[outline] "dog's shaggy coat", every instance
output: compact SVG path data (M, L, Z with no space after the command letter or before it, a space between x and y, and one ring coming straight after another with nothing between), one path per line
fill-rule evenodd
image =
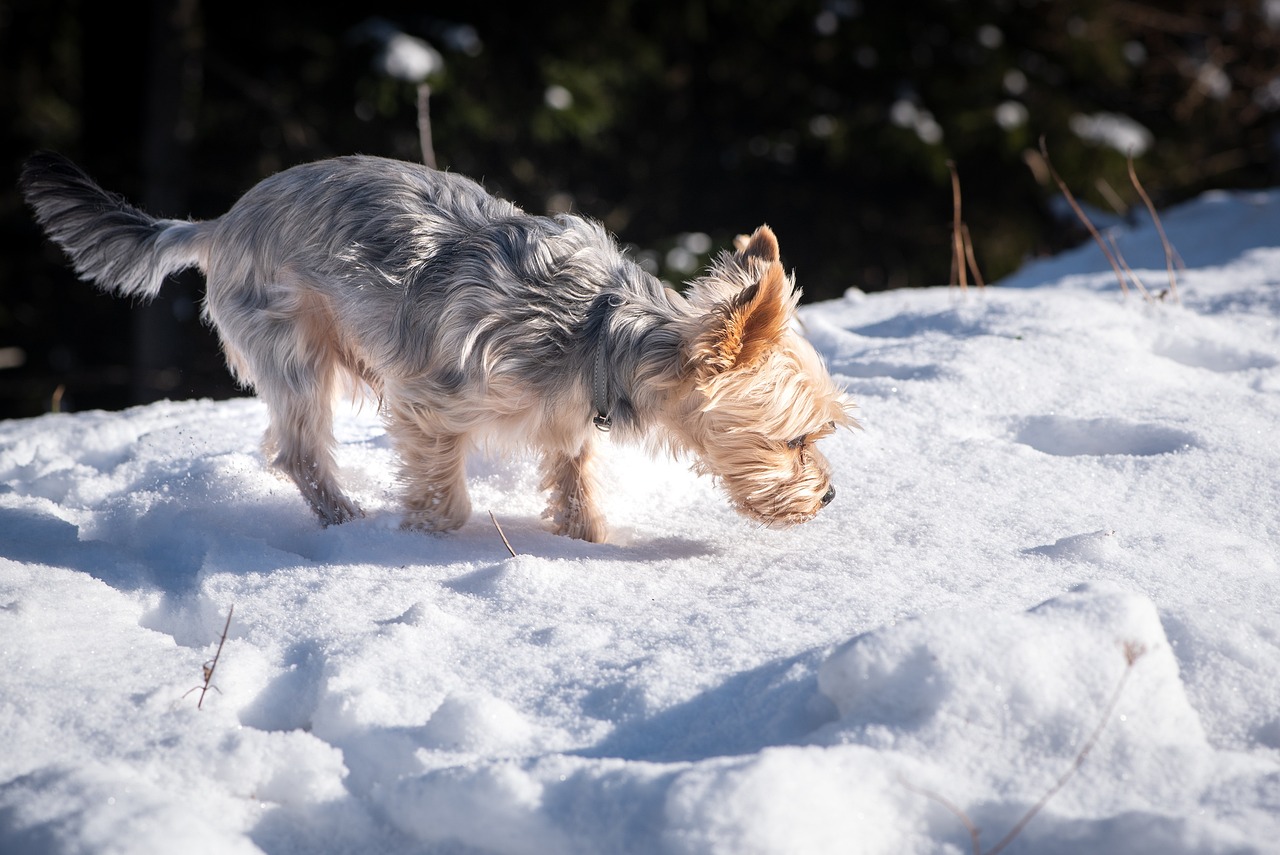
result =
M365 383L375 394L399 457L406 525L439 532L460 527L471 514L463 473L466 455L477 444L525 444L540 450L549 517L558 533L599 542L606 536L591 472L598 425L622 439L649 439L695 458L695 467L720 479L738 511L769 525L808 521L834 494L827 464L811 443L838 425L853 424L849 404L810 345L790 329L798 294L780 266L776 239L766 226L725 255L681 297L625 257L599 224L577 216L534 217L460 176L394 160L355 155L294 167L261 181L220 218L202 222L155 219L102 189L66 158L43 152L27 161L19 186L46 232L67 252L79 274L118 294L152 297L170 273L195 265L207 276L204 316L218 330L231 371L267 403L270 420L264 446L274 466L290 477L325 524L340 523L361 513L334 477L331 399L344 382Z

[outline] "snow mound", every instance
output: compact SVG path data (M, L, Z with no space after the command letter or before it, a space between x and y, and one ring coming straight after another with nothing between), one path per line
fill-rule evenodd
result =
M1193 811L1210 769L1211 748L1180 681L1177 664L1151 601L1108 584L1092 584L1049 601L1019 616L957 610L916 618L858 637L837 650L818 670L818 687L836 706L841 719L821 732L825 743L855 743L907 755L946 772L950 788L981 796L976 802L990 815L996 801L1005 803L1010 817L1037 800L1089 744L1092 751L1071 785L1054 798L1048 814L1083 817L1139 811L1162 812L1175 819ZM1098 726L1103 728L1095 745L1088 740ZM1117 767L1127 771L1120 780L1110 772Z

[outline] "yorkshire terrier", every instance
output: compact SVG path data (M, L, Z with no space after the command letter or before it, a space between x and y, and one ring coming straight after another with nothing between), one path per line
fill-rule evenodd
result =
M559 534L598 543L607 537L593 473L599 432L692 456L695 470L719 480L737 512L771 527L811 520L835 495L829 465L814 443L840 426L854 426L851 402L831 379L815 349L792 328L799 293L781 265L777 240L767 225L738 240L680 295L628 259L599 223L574 215L532 216L464 177L405 162L365 156L342 157L294 167L259 182L218 219L197 222L153 218L103 189L60 154L39 153L25 163L19 186L43 228L68 254L78 274L119 295L152 298L169 274L194 265L207 277L203 315L218 331L230 370L266 403L270 420L263 446L272 465L292 479L324 525L362 515L336 481L331 401L344 381L372 389L400 461L406 527L442 532L462 527L472 512L464 478L467 454L480 445L529 445L541 453L541 487L550 493L546 514Z

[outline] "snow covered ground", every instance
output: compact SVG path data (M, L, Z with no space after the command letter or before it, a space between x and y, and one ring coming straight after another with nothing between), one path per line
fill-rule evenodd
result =
M8 853L971 853L963 812L989 850L1050 792L1052 796L1004 851L1031 853L1275 853L1280 828L1280 194L1211 195L1166 214L1165 225L1188 267L1179 280L1183 305L1126 298L1094 245L1028 266L1000 288L858 294L803 309L806 330L857 399L865 429L826 440L840 495L816 521L794 531L764 531L736 517L714 487L681 464L611 448L606 472L614 543L597 547L544 532L531 460L475 461L470 474L476 515L458 534L437 538L398 531L388 444L373 412L340 410L341 464L368 518L324 531L292 488L264 470L257 446L266 418L256 400L182 402L0 423L0 852ZM1143 222L1118 236L1127 258L1154 291L1165 284L1163 252ZM196 691L233 605L231 628L202 708ZM492 510L519 556L510 557L489 517ZM1052 791L1087 745L1093 746L1076 774Z

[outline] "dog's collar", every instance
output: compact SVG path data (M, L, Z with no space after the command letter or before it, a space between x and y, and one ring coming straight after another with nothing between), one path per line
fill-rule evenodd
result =
M612 310L622 305L623 299L617 295L610 295L605 301L596 342L592 381L592 404L594 411L592 422L596 428L602 432L609 432L613 423L608 378L608 351L606 341L606 333L608 326L608 316Z
M606 350L603 340L597 342L595 361L593 372L593 407L595 411L592 421L595 427L603 432L608 432L612 426L611 410L609 404L607 375Z

